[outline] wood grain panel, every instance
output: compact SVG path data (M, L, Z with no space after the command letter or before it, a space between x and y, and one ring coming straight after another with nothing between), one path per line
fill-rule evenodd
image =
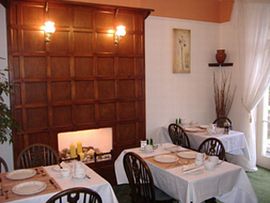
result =
M123 12L120 11L117 15L116 19L116 23L114 24L118 25L122 25L121 24L126 26L126 29L128 32L136 30L135 29L135 22L134 15L133 13Z
M70 58L68 57L52 57L50 58L51 78L53 79L66 78L70 78Z
M78 125L87 123L96 121L95 120L95 109L94 105L88 104L90 105L77 105L73 108L74 122Z
M58 107L53 107L53 124L55 127L60 126L67 126L72 125L72 110L71 106L56 106Z
M120 58L119 58L118 62L117 75L120 76L124 76L128 77L133 76L135 75L134 70L134 58L132 57L126 58L122 57Z
M13 73L13 77L15 77L12 79L16 80L20 79L21 75L20 70L20 66L19 57L11 57L13 58L9 60L12 60L13 64L13 66L9 68L11 69Z
M120 41L120 44L118 48L118 53L122 55L127 55L127 54L131 55L134 54L134 46L135 46L134 44L133 35L127 33L124 38L123 36Z
M45 83L38 82L34 82L32 83L29 82L25 83L25 103L30 104L42 103L46 103L47 101L47 84Z
M79 28L83 28L92 29L93 27L93 19L92 14L93 16L93 10L91 8L77 7L75 8L74 9L73 26Z
M32 57L24 57L24 78L27 79L46 79L47 77L47 69L46 58L44 57L39 57L36 56Z
M135 93L135 84L134 80L119 80L118 82L118 86L117 91L119 99L120 98L134 98L136 96Z
M26 52L43 52L45 51L45 47L44 36L43 32L36 30L25 30L21 33L23 33L23 50Z
M14 93L13 91L14 95L13 93L14 97L14 102L16 106L19 105L23 104L22 103L21 96L21 85L17 83L17 85L16 83L13 87L13 88Z
M52 102L55 103L53 102L70 101L71 99L71 86L70 82L53 82L52 81L51 86Z
M19 46L18 41L19 41L18 37L19 33L18 35L18 30L16 29L12 29L11 27L10 32L10 36L9 49L10 51L17 52L19 50Z
M71 25L72 19L72 11L70 7L68 6L64 6L60 4L57 4L49 3L49 11L48 19L54 21L56 26L59 27L69 27Z
M75 95L76 99L81 100L90 99L94 99L95 97L94 82L92 81L76 81L75 84L75 89L76 93Z
M108 29L106 30L114 29L114 13L106 11L98 11L98 9L95 13L95 25L97 29Z
M115 97L115 88L114 90L115 81L113 80L101 80L97 82L98 90L98 99L114 99Z
M77 78L93 76L94 74L94 70L93 66L94 66L93 62L93 58L91 57L75 57L75 69L74 67L75 77Z
M92 34L88 32L74 32L74 50L75 54L80 54L84 55L84 54L88 55L92 53Z
M145 73L144 62L144 58L136 58L135 61L135 65L136 63L135 68L135 72L136 76L139 76L144 77Z
M114 160L124 148L138 146L139 140L145 138L145 96L144 39L144 20L149 11L144 9L120 8L112 6L101 6L92 4L78 3L57 0L49 2L48 12L45 11L45 5L43 1L35 0L12 0L7 10L8 18L8 36L10 79L14 89L11 100L13 114L20 126L19 130L14 133L14 155L15 161L19 152L25 147L33 143L45 143L57 149L57 133L59 132L106 127L113 127L113 160L104 164L105 168L110 169ZM45 42L43 32L39 28L47 20L55 21L56 31L49 42ZM124 24L127 29L127 35L121 39L118 45L114 45L113 29L119 24ZM101 174L112 174L105 172Z
M114 43L114 39L112 34L104 33L97 33L96 48L96 52L107 52L111 53L114 52L115 47Z
M118 116L117 114L119 120L136 119L136 104L133 102L120 102L117 104L118 112L117 110L118 114Z
M38 25L42 25L44 22L44 10L42 5L40 4L24 4L26 5L22 6L22 17L21 21L22 25L34 25L32 26Z
M100 76L114 76L114 58L110 57L98 57L97 60L97 75Z
M51 40L51 42L49 44L49 49L52 54L58 53L59 54L67 54L69 51L69 32L65 31L58 31L58 30L52 35Z
M117 141L119 144L120 142L122 146L138 145L138 143L135 143L140 141L136 139L136 123L130 122L132 123L118 124L117 127Z
M27 123L26 129L30 130L35 129L40 129L47 128L48 126L48 119L47 108L32 108L30 109L26 109Z
M29 137L28 141L28 145L34 144L37 143L41 143L49 145L51 145L50 142L51 141L49 132L41 132L37 133L29 133L28 136Z
M99 120L104 121L114 121L116 118L116 112L115 103L103 103L99 104Z

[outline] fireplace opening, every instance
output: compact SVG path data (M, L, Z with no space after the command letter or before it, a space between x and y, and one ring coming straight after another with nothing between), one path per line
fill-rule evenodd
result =
M113 137L112 132L112 128L101 128L97 129L93 129L76 131L64 132L58 133L58 150L60 154L60 158L63 160L68 160L72 159L77 158L86 163L90 163L111 160L112 158L112 143Z

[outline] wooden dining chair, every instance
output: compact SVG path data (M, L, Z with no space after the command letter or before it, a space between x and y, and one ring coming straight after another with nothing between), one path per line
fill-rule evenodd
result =
M220 160L225 160L225 149L222 143L219 139L215 138L212 137L205 140L201 143L198 149L198 151L206 154L210 156L218 156Z
M5 172L3 171L8 172L8 167L6 162L1 156L0 159L0 173Z
M137 203L143 203L166 202L173 202L173 198L169 196L165 193L156 187L155 188L154 183L152 175L150 170L148 166L142 158L136 154L132 152L127 152L124 156L123 162L125 171L128 179L130 188L131 190L131 194L132 202Z
M173 144L188 148L190 148L190 143L189 139L187 135L182 127L174 123L170 124L168 128L168 132Z
M49 146L44 144L34 144L29 146L22 151L20 153L17 160L16 164L17 168L31 168L41 166L46 166L56 164L60 163L59 162L59 157L55 150Z
M226 121L228 124L229 122L229 128L232 129L232 121L227 117L218 117L220 118L216 118L213 122L213 124L215 124L218 126L216 127L224 128L225 126Z
M96 192L88 188L80 187L76 187L74 188L70 188L62 191L54 195L49 199L48 199L46 203L60 203L64 202L73 203L79 203L77 202L84 203L102 203L102 200L99 194Z

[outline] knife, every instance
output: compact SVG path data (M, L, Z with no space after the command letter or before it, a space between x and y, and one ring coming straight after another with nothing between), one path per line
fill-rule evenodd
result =
M52 179L49 179L49 181L55 188L56 190L57 188L57 187Z
M2 178L0 176L0 184L1 188L0 192L0 196L3 196L4 195L3 191Z

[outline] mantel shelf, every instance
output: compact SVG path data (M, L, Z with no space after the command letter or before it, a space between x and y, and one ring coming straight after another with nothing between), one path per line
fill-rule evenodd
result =
M220 63L222 64L218 63L209 63L208 66L211 67L220 67L229 66L233 66L233 63Z

